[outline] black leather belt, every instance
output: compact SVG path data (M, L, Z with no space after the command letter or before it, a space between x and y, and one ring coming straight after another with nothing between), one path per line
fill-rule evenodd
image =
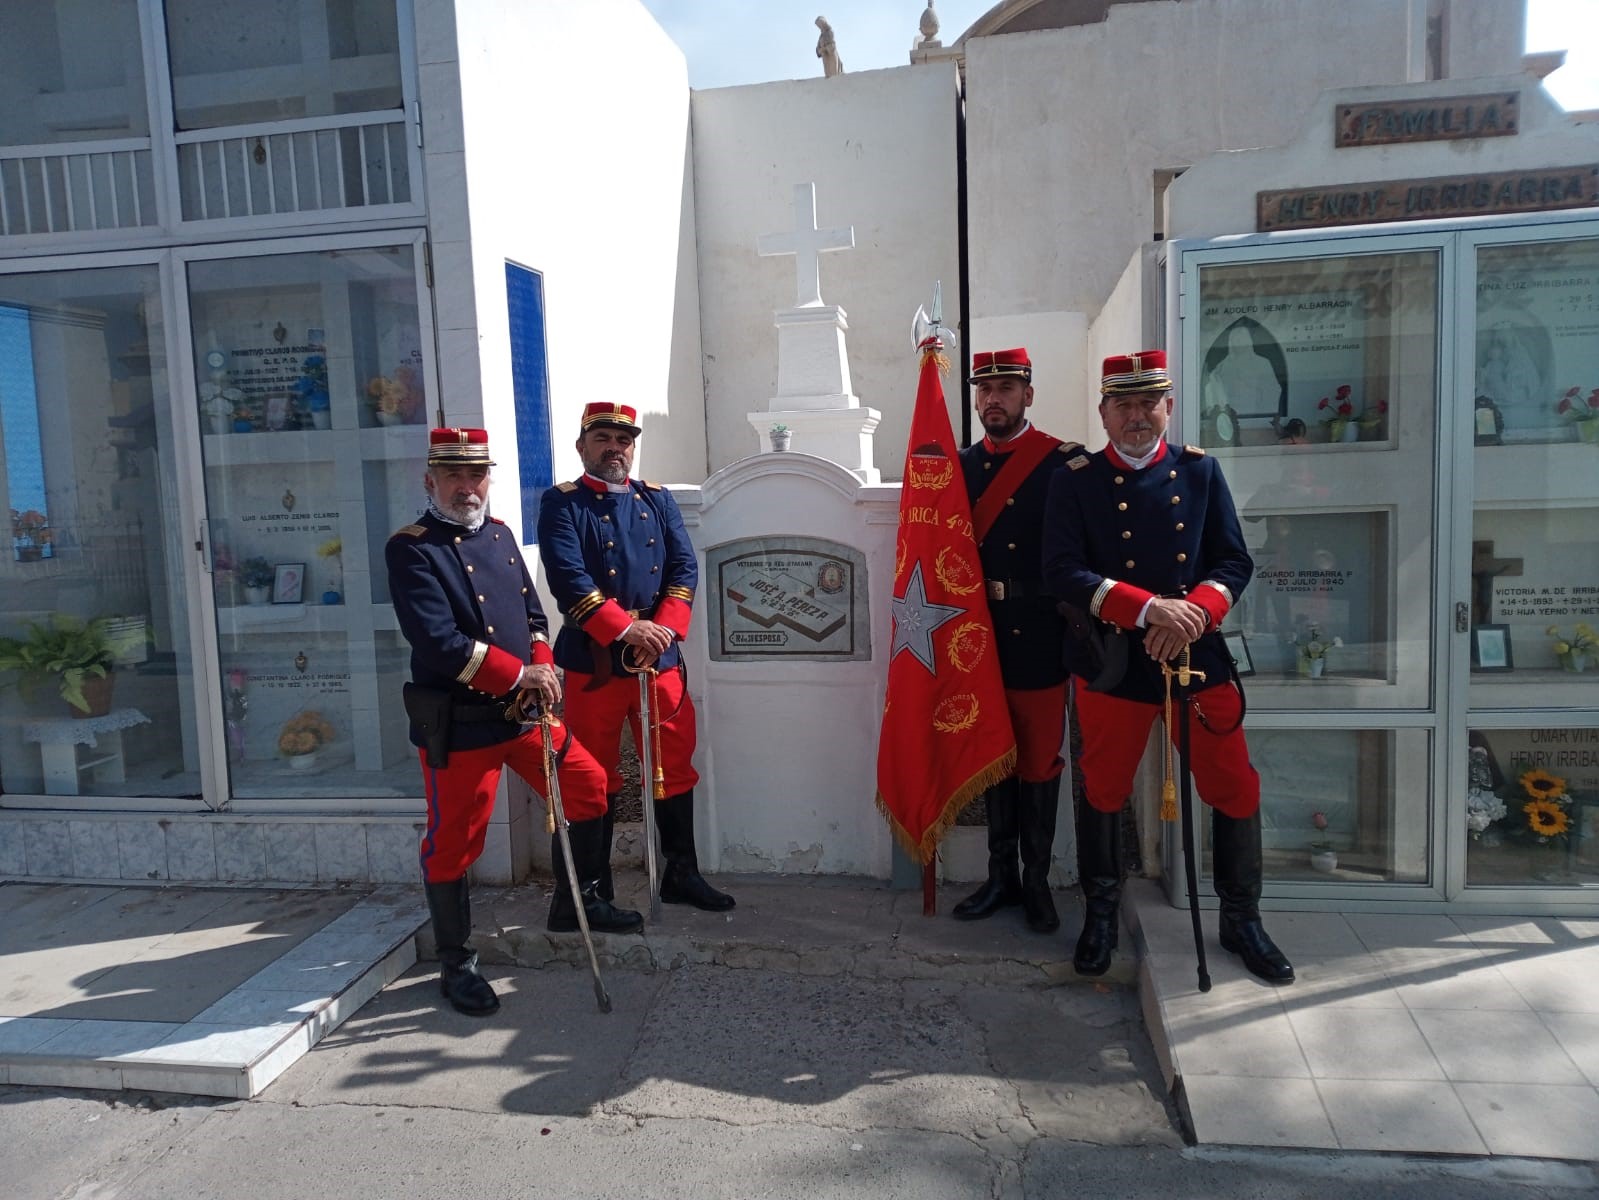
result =
M1046 595L1040 582L1023 581L984 579L987 599L998 601L1040 597Z
M507 715L507 710L514 695L496 703L457 703L452 706L451 714L455 721L463 723L484 723L500 721L516 724L521 724L516 718Z

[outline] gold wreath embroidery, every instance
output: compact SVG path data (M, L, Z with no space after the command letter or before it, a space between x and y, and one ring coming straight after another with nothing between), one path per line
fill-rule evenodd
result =
M947 656L951 664L964 673L969 673L978 664L987 648L989 637L981 622L973 620L963 623L956 627L948 643Z
M975 725L980 709L977 697L969 692L947 698L939 703L933 713L932 723L936 730L946 733L955 733L964 731Z
M908 481L913 489L941 490L953 480L954 464L948 457L914 454L909 459Z
M935 561L935 576L948 592L957 595L968 595L978 590L982 582L982 577L967 558L959 555L955 546L946 546L939 551Z
M896 548L896 562L894 576L896 586L903 577L908 557L908 547L907 540L902 533L897 541Z

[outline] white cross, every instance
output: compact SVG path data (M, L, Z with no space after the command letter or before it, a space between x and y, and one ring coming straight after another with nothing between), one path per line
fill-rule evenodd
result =
M793 185L794 228L792 232L760 235L758 239L758 255L763 256L795 255L796 259L796 308L821 306L819 279L819 253L851 249L855 246L853 226L824 230L816 228L815 183Z

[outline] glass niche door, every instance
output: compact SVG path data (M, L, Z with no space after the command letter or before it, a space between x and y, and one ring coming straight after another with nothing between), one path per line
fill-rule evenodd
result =
M208 562L215 604L219 697L230 791L235 799L381 798L416 794L419 780L400 699L410 656L390 605L382 550L389 535L423 508L421 480L429 419L432 339L420 270L421 239L401 243L351 245L187 262L187 300L202 445Z
M1461 545L1456 583L1461 625L1470 627L1463 744L1454 762L1452 833L1465 844L1465 886L1481 900L1493 889L1599 889L1599 230L1577 237L1572 226L1476 233L1462 249L1475 277L1462 323L1461 401L1473 418L1460 440L1460 460L1469 466L1470 546Z
M1247 691L1249 749L1261 776L1264 867L1277 895L1325 895L1327 885L1360 886L1362 896L1415 894L1419 885L1442 886L1433 876L1431 799L1440 731L1434 680L1438 492L1438 415L1441 390L1440 307L1448 266L1441 239L1366 238L1343 243L1305 243L1186 253L1182 260L1183 436L1220 461L1257 570L1223 627Z
M10 543L0 550L0 804L34 807L43 796L59 807L107 796L120 808L177 807L201 797L204 754L197 729L189 598L184 582L189 546L179 508L180 448L168 374L160 269L155 262L124 255L67 270L60 258L0 272L0 476L10 511Z

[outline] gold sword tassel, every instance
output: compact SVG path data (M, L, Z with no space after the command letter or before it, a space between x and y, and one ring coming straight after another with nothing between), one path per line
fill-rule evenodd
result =
M1174 705L1172 690L1174 676L1182 688L1186 689L1194 678L1203 681L1206 677L1204 672L1193 669L1190 664L1190 647L1184 646L1178 658L1178 666L1174 669L1169 662L1162 662L1161 667L1164 678L1164 703L1163 714L1166 732L1163 777L1159 818L1163 822L1177 821L1177 795L1173 737Z

